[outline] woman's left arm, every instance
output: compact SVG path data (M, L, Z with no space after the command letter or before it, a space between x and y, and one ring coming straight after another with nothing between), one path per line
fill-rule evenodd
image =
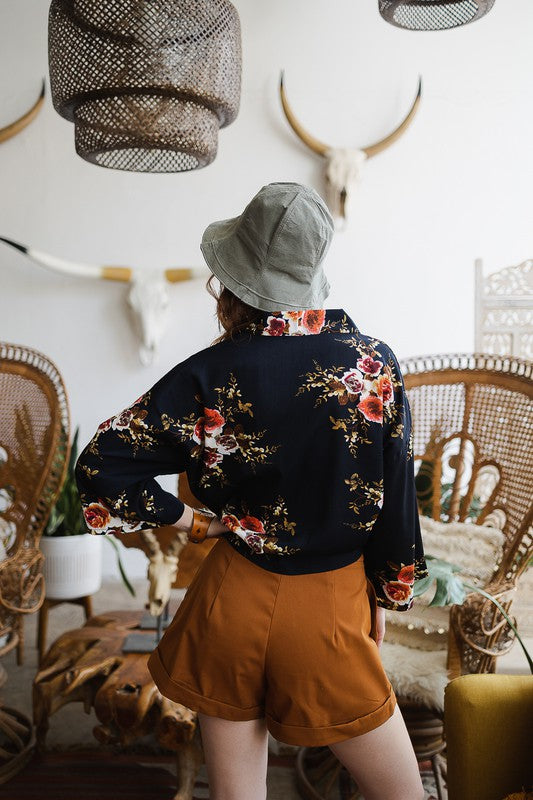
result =
M79 457L76 466L76 477L86 523L91 533L100 534L118 532L127 533L139 530L175 524L186 526L186 505L171 493L163 490L155 478L160 475L177 474L185 470L190 460L190 437L180 436L177 428L172 426L169 415L175 416L178 408L191 425L201 415L202 405L195 395L191 380L181 375L174 369L131 406L102 423Z

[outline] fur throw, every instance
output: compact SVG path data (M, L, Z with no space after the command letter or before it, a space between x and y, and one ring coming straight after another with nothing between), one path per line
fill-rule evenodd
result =
M487 526L458 522L444 523L425 517L420 517L424 552L453 563L461 568L460 576L469 582L484 587L490 580L502 556L504 540L504 535L499 529ZM449 625L449 607L428 606L435 592L432 586L427 592L415 599L412 609L407 612L387 611L387 641L425 650L445 649L447 645L447 636Z
M444 708L444 691L448 681L448 677L446 664L447 656L446 650L430 651L422 651L399 644L394 644L384 641L381 646L380 653L384 668L397 696L417 702L425 706L435 708L441 712Z

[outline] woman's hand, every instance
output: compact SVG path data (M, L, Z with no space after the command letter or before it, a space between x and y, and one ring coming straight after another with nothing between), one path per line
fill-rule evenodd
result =
M379 649L383 641L385 635L386 619L386 612L384 608L377 606L376 609L376 623L377 637L376 642Z
M229 528L222 523L217 517L214 517L209 526L206 534L206 538L214 538L227 533L231 532Z

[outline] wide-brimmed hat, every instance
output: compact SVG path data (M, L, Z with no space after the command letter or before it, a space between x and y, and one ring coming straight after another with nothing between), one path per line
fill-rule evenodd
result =
M272 183L263 187L254 197L240 216L210 224L203 234L201 250L208 265L223 285L250 306L267 311L321 308L331 288L321 266L332 239L334 228L333 220L323 200L312 188L295 183Z

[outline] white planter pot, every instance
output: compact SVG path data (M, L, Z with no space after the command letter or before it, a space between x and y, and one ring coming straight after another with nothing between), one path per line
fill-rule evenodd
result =
M51 599L69 599L81 597L95 593L101 586L102 573L101 536L90 534L54 537L41 536L40 546L45 558L43 569L46 589L46 596Z

